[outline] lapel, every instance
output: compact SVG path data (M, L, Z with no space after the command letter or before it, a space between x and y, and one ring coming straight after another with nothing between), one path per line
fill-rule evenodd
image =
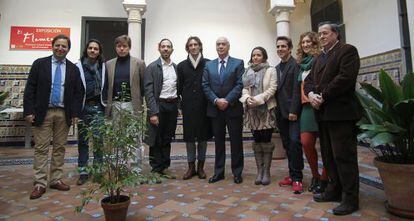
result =
M210 74L212 76L209 76L213 79L217 79L213 81L215 81L219 82L221 85L220 78L218 68L218 58L214 60L209 64L210 66L210 71L211 69Z
M287 75L287 74L292 67L293 57L291 56L287 62L287 63L285 67L284 71L281 71L280 69L280 65L278 65L276 69L277 69L278 75L278 79L280 79L279 83L278 84L278 88L281 88L283 85L286 79Z
M137 67L135 57L134 59L131 55L130 60L130 88L135 88L136 85L134 85L133 86L134 82L138 82L135 78L136 76L135 75Z
M326 68L327 64L331 62L334 58L337 50L340 48L341 42L338 42L328 53L328 57L325 63L321 63L320 59L318 59L316 66L316 73L324 72L323 73L324 75ZM322 53L321 55L318 56L322 56Z
M44 78L46 81L50 89L52 86L52 81L51 83L52 75L52 56L50 56L46 58L45 65L47 69L45 78Z
M69 87L71 79L70 77L71 75L69 68L69 61L66 57L66 61L65 76L65 81L64 85L65 91L64 89L64 94L66 94L69 90L66 89Z

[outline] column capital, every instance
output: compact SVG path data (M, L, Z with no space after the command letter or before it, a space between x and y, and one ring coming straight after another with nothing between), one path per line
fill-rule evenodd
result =
M295 4L294 0L271 0L270 8L268 12L277 18L278 17L282 14L286 14L286 12L290 14L295 8Z
M122 4L123 4L125 10L128 14L128 22L130 23L132 22L141 23L141 15L145 13L147 4L145 0L124 0Z

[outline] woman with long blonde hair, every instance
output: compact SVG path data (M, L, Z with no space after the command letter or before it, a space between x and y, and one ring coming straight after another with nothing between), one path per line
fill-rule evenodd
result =
M318 135L318 126L314 116L313 110L306 95L305 95L303 90L304 82L310 71L315 57L320 54L320 48L318 38L318 34L314 32L305 32L300 37L297 49L297 60L300 66L299 82L301 80L301 93L302 109L300 121L301 133L301 141L304 152L312 172L312 179L307 191L318 193L323 192L327 184L328 177L325 169L322 170L322 176L318 170L318 155L315 146Z

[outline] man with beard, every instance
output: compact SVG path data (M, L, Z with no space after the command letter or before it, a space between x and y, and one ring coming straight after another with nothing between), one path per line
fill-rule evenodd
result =
M210 119L206 116L207 101L202 90L202 77L205 64L209 60L203 57L202 53L203 49L202 42L198 37L192 36L187 41L185 48L188 53L187 59L178 64L177 68L178 82L179 87L178 92L182 99L182 103L181 104L183 119L184 141L186 142L188 169L182 178L185 180L189 179L196 175L201 179L205 179L206 175L203 168L204 166L207 144L207 140L212 136ZM196 154L197 149L197 170L195 166Z
M148 109L147 113L149 122L148 135L146 141L150 148L149 150L150 164L152 168L152 172L160 174L163 177L169 179L174 179L177 177L169 171L170 162L171 142L176 130L178 110L177 79L176 65L172 61L170 57L173 51L173 43L168 39L162 39L158 45L158 50L161 56L160 58L148 65L144 77L145 98Z

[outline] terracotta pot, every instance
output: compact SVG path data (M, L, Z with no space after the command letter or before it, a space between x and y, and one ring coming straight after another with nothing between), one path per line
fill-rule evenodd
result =
M130 204L130 197L122 195L120 197L122 202L114 204L109 203L110 201L110 197L107 197L103 199L102 198L101 205L104 211L106 221L125 221L126 219L128 208Z
M378 169L380 175L383 182L386 198L387 198L386 207L389 212L398 216L410 218L414 218L414 190L413 186L414 182L414 164L400 164L388 163L382 162L378 157L374 159L374 164Z
M284 148L283 147L281 139L279 133L273 133L272 136L272 142L275 146L274 152L273 153L273 157L271 158L278 160L287 158L286 157L286 152Z

